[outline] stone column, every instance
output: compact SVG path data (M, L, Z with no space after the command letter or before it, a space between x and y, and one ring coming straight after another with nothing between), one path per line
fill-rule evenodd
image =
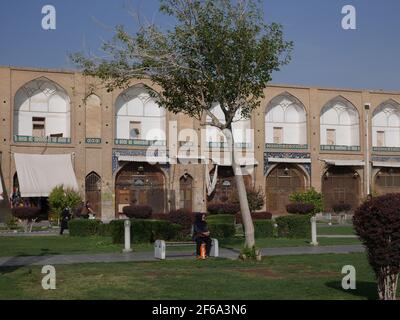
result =
M315 246L317 246L318 245L317 236L316 218L315 216L314 216L310 219L311 223L311 228L312 240L311 244Z
M131 223L129 219L128 219L124 221L124 227L125 243L125 247L123 250L124 253L127 253L132 252L131 245L131 240L130 231Z

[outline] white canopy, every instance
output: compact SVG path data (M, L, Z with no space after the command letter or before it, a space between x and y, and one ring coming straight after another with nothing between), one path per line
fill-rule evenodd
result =
M78 191L78 185L72 163L71 154L48 155L22 154L15 153L14 156L18 178L20 192L22 197L47 197L55 187L62 185L66 188L70 188Z
M279 163L311 163L311 159L304 158L300 159L302 158L276 158L270 157L272 158L268 158L268 162Z
M394 168L396 167L400 167L400 162L387 161L373 161L373 166L376 167L390 167Z
M165 156L122 156L122 155L118 157L118 161L140 162L157 163L169 163L169 158Z
M325 159L323 161L330 165L339 166L364 166L365 164L366 163L362 160L331 160Z

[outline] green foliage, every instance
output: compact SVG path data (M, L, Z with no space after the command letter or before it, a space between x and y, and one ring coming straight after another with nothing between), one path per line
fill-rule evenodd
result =
M87 237L90 236L99 235L99 233L102 223L100 220L78 219L74 219L69 221L68 225L70 237L71 236Z
M317 192L314 188L311 188L306 191L302 192L296 192L290 195L289 199L291 200L289 201L300 203L311 204L315 206L313 213L317 213L325 211L324 210L323 201L323 197L322 193Z
M182 226L171 223L167 221L157 220L149 220L131 219L131 239L132 243L153 243L156 239L169 240L179 240L183 239L182 230ZM115 220L110 222L110 227L113 240L113 243L124 243L124 220Z
M5 224L9 230L14 230L18 229L18 219L12 215L8 215L6 219Z
M245 247L241 249L239 256L239 259L244 260L261 260L261 251L254 246L251 248Z
M208 228L210 232L210 236L213 238L220 239L226 239L234 237L236 230L234 224L228 223L208 223Z
M253 213L258 210L261 210L264 205L265 199L265 195L261 187L257 188L259 189L253 188L246 190L248 203L250 211L253 215ZM239 199L237 194L236 193L233 197L232 202L236 204L240 205Z
M235 216L234 216L230 214L220 214L218 215L210 215L206 218L208 223L215 223L234 224Z
M311 223L310 221L311 215L289 215L276 218L278 237L291 238L311 238Z
M69 188L65 189L63 185L55 187L52 191L49 196L49 202L50 208L52 212L56 217L60 217L61 212L66 208L70 208L73 209L81 203L82 199L81 195L77 192Z
M254 224L255 238L270 238L274 237L274 225L273 221L269 220L256 220L252 223Z

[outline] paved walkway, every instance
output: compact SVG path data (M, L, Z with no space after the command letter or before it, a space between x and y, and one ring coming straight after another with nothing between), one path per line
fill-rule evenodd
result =
M103 263L122 262L157 261L154 257L153 252L134 252L132 253L111 253L93 254L36 256L4 257L0 258L0 267L14 267L32 265L53 265L66 264L89 263ZM263 256L299 255L308 254L344 253L350 253L363 252L364 248L360 245L343 245L341 246L302 247L270 248L266 248L262 249ZM181 252L167 251L167 259L194 259L193 252ZM239 250L233 249L220 248L220 257L228 259L237 259Z

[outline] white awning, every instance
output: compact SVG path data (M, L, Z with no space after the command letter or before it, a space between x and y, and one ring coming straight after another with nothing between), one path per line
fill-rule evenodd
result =
M23 154L14 153L14 156L18 178L20 192L22 197L47 197L55 187L62 185L66 188L70 188L77 191L79 190L72 163L71 154L47 155Z
M251 157L242 157L237 159L237 163L241 166L251 166L258 165L258 161L255 158ZM220 166L231 166L232 164L230 157L224 158L226 157L212 157L211 159L214 163L219 165Z
M374 167L392 167L392 168L396 167L400 167L400 162L393 162L387 161L389 162L383 161L374 161L372 162Z
M325 161L324 162L329 165L340 166L364 166L365 164L366 163L362 160L331 160L325 159L321 161Z
M299 159L289 158L275 158L271 157L273 158L268 158L268 162L279 163L311 163L311 159L303 158L304 159L297 158Z
M120 155L122 156L118 156L118 161L138 162L157 163L169 163L169 158L165 156L124 156Z

